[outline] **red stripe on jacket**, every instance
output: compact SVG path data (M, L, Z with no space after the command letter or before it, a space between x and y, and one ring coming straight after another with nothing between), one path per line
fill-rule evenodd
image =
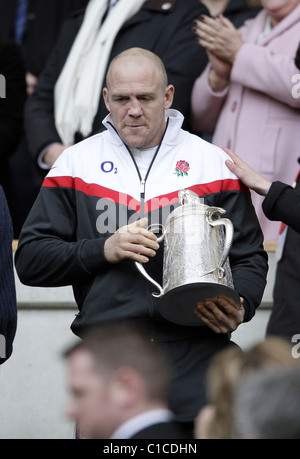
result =
M47 188L71 188L80 191L89 196L93 196L110 200L116 203L130 208L137 212L140 212L140 202L128 195L93 183L87 183L77 177L62 176L64 177L46 177L43 183L42 187ZM226 179L224 180L219 180L204 184L196 185L186 188L201 196L224 191L234 191L249 192L248 188L244 186L242 182L236 179ZM171 193L153 198L150 200L145 202L145 212L150 212L171 204L176 204L179 199L178 197L179 189Z

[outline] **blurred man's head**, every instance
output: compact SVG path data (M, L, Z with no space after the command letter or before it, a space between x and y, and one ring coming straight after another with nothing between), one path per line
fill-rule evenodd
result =
M68 367L68 375L71 397L67 410L69 416L74 419L85 438L109 438L118 427L129 419L151 409L166 408L169 383L169 369L160 349L133 325L128 323L120 324L115 323L91 329L83 338L83 341L76 345L66 352Z
M245 376L238 388L235 399L235 428L237 437L248 439L300 439L300 366L288 367L258 370Z

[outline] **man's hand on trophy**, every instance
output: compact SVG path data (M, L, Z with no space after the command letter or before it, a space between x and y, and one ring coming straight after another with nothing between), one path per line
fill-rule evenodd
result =
M208 326L217 333L226 333L234 331L243 321L245 312L243 305L244 299L240 297L240 305L236 304L234 300L226 297L218 296L218 297L199 302L193 312Z
M141 263L146 263L149 261L149 257L153 257L156 255L156 251L160 245L156 242L157 238L154 233L144 228L148 221L149 220L145 217L131 224L122 227L112 236L107 239L104 246L104 255L109 262L113 264L118 263L124 259L128 258Z

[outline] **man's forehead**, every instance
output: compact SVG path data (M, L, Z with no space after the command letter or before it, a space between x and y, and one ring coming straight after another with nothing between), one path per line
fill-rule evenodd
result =
M91 370L94 366L94 360L91 354L87 350L83 349L77 349L76 351L71 354L68 358L69 366L71 370L80 372L83 371Z
M108 74L107 82L109 86L113 86L124 85L124 90L126 86L135 85L156 86L157 84L161 84L161 78L162 76L157 66L153 62L152 60L146 58L138 59L130 59L120 58L113 64Z
M148 57L143 55L138 55L140 56L121 56L114 61L111 66L111 72L114 73L118 71L122 71L123 69L128 72L128 69L146 69L144 68L151 69L157 69L157 66L153 60Z
M142 83L144 84L136 84L128 85L120 84L112 85L110 89L110 94L113 96L123 95L130 96L141 96L146 95L150 96L150 95L154 96L156 94L159 87L158 85L148 84Z
M158 82L159 81L150 78L146 79L140 79L142 80L136 79L132 80L120 79L113 80L110 85L110 94L113 96L123 95L130 96L144 96L148 95L154 96L160 90L161 86Z

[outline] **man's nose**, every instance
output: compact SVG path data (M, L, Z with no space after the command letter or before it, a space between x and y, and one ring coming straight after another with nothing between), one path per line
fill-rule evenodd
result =
M128 111L128 115L136 117L141 116L142 112L142 108L140 102L137 100L130 102L130 105Z

